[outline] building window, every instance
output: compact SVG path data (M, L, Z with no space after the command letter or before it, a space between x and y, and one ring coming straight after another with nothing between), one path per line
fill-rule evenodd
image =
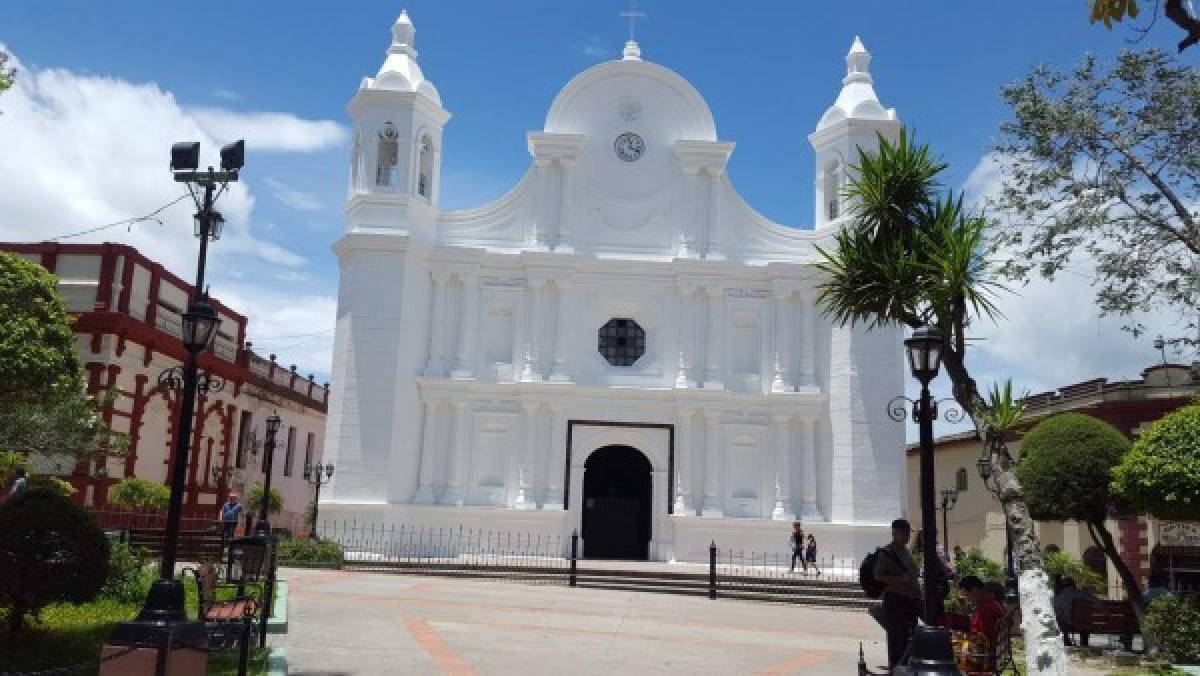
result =
M428 135L423 135L419 143L419 155L417 189L417 194L427 199L431 199L432 189L431 183L433 167L433 154L432 145Z
M824 196L827 207L827 221L833 221L839 218L841 211L840 207L844 185L844 173L841 161L836 159L826 166L824 180Z
M966 468L958 468L956 475L956 490L960 492L966 492L968 489L968 473Z
M313 456L315 444L315 433L307 433L305 455L305 467L311 467L313 460Z
M396 181L396 170L398 162L398 133L391 122L387 122L379 134L376 173L376 185L381 186L393 186Z
M243 411L240 417L239 434L235 458L235 467L239 469L244 469L246 465L246 453L251 450L252 440L252 413L248 411Z
M633 365L645 352L645 332L635 320L626 318L615 318L610 320L598 330L598 351L611 365L625 367Z
M285 476L291 476L293 467L296 427L289 427L287 437L285 459L283 474Z

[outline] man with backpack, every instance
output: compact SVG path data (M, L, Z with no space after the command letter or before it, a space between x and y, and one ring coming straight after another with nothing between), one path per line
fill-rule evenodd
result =
M860 581L867 595L873 598L882 597L882 622L887 633L888 663L889 669L894 668L906 654L920 611L922 594L918 578L918 567L908 551L907 546L911 538L911 526L906 519L897 519L891 523L892 541L886 546L879 548L865 559L860 569Z

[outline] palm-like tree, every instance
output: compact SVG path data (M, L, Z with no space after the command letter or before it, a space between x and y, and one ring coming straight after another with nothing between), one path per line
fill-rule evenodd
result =
M820 248L818 302L823 312L841 325L863 323L869 328L898 324L914 329L927 325L941 334L944 344L942 355L956 401L967 411L985 441L1012 428L1015 405L1008 390L1009 408L997 407L982 397L966 366L967 329L973 319L988 319L1000 316L994 298L1004 288L995 282L985 256L987 220L965 208L962 196L946 190L943 196L937 177L947 166L931 158L928 146L916 144L903 130L895 144L880 136L875 154L859 150L859 159L843 193L850 205L851 224L836 233L832 248ZM1026 635L1028 673L1066 673L1061 634L1051 612L1052 595L1042 566L1041 549L1011 464L993 457L994 476L1012 533L1023 598L1022 611Z

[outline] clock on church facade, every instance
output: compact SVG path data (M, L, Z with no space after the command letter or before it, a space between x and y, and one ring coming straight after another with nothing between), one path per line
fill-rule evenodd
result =
M857 556L886 539L886 524L904 509L903 429L885 416L885 402L902 391L899 331L835 326L815 306L816 250L846 224L839 198L846 161L901 129L895 113L879 104L868 68L870 56L856 38L847 58L841 92L808 137L816 154L814 222L798 228L771 222L742 201L725 169L735 144L720 138L707 103L678 73L642 58L639 46L630 40L620 59L597 64L572 78L551 102L543 129L526 132L530 168L506 196L473 209L450 211L439 208L443 140L454 136L438 91L416 62L413 24L405 13L397 20L385 61L375 77L365 78L348 108L354 129L345 232L335 245L341 277L326 455L339 468L320 505L322 516L410 526L470 527L558 536L580 528L585 555L614 551L665 559L706 560L708 542L755 551L785 550L791 520L801 517L830 555ZM633 519L629 528L598 527L625 519Z

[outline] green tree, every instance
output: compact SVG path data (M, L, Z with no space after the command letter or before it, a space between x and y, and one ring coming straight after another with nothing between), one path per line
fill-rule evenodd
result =
M1001 92L1013 116L1002 124L995 156L1004 178L998 194L989 201L997 220L992 242L995 253L1007 260L1001 269L1009 278L1023 280L1038 276L1050 279L1062 271L1091 275L1093 271L1072 269L1075 256L1094 262L1096 302L1101 314L1125 318L1125 329L1136 335L1145 329L1136 318L1143 313L1165 309L1180 318L1178 334L1170 337L1172 344L1196 344L1200 309L1200 179L1200 72L1154 49L1141 52L1123 51L1110 69L1088 55L1071 73L1040 65Z
M0 50L0 94L11 87L14 82L17 72L15 67L8 67L7 64L10 59L10 55Z
M1110 487L1114 467L1125 457L1131 443L1119 430L1104 421L1080 413L1063 413L1047 418L1033 427L1022 440L1020 465L1016 468L1032 514L1036 519L1048 521L1074 520L1085 524L1095 544L1103 551L1117 571L1129 596L1140 608L1141 592L1135 576L1123 559L1112 535L1105 525L1115 507Z
M1064 577L1070 577L1076 582L1079 589L1085 590L1097 595L1105 595L1107 591L1104 578L1098 573L1087 566L1081 561L1067 552L1058 551L1056 552L1047 552L1045 556L1045 567L1052 580L1056 583Z
M108 502L119 507L138 509L146 508L161 511L167 508L170 497L170 490L164 485L144 479L133 477L126 477L115 483L108 491Z
M1089 0L1091 23L1102 22L1110 31L1115 23L1123 22L1126 18L1133 20L1139 18L1140 10L1137 0ZM1192 14L1182 0L1167 0L1162 8L1165 16L1185 32L1185 36L1178 45L1178 51L1181 52L1200 41L1200 20ZM1145 29L1134 29L1141 33L1147 33L1153 24L1153 19ZM1155 12L1159 11L1159 1L1155 0Z
M112 395L105 394L99 401L86 395L82 367L77 353L71 319L56 286L56 278L39 265L5 252L0 252L0 449L28 454L34 453L86 457L125 449L125 437L114 433L103 423L100 413L102 407L112 403Z
M989 403L982 398L966 364L967 328L971 321L997 316L994 296L1001 290L987 261L985 248L986 219L965 209L962 198L951 192L939 194L938 178L947 166L931 158L927 145L916 145L904 130L894 143L880 136L878 152L859 151L858 165L853 167L845 190L852 224L836 233L831 249L819 248L818 302L824 314L842 325L862 323L871 328L897 324L914 329L926 324L942 335L942 361L953 385L954 397L973 419L983 439L995 438L988 425ZM1028 642L1027 659L1030 673L1047 673L1066 668L1060 632L1055 624L1043 622L1053 600L1042 564L1040 547L1011 464L997 461L994 478L1014 540L1014 552L1026 601L1022 606Z
M252 513L257 514L261 511L263 502L264 486L262 482L256 482L251 487L246 497L246 503L248 508ZM268 505L269 513L277 514L281 512L283 508L283 498L281 493L278 488L272 486Z
M1157 421L1134 442L1130 451L1113 471L1113 490L1122 502L1134 510L1168 520L1200 520L1200 406L1192 405L1171 413Z
M61 601L78 603L93 600L105 584L109 556L107 540L88 512L54 490L32 483L23 498L0 505L0 607L6 608L10 634L20 634L27 615L35 615L48 604Z

